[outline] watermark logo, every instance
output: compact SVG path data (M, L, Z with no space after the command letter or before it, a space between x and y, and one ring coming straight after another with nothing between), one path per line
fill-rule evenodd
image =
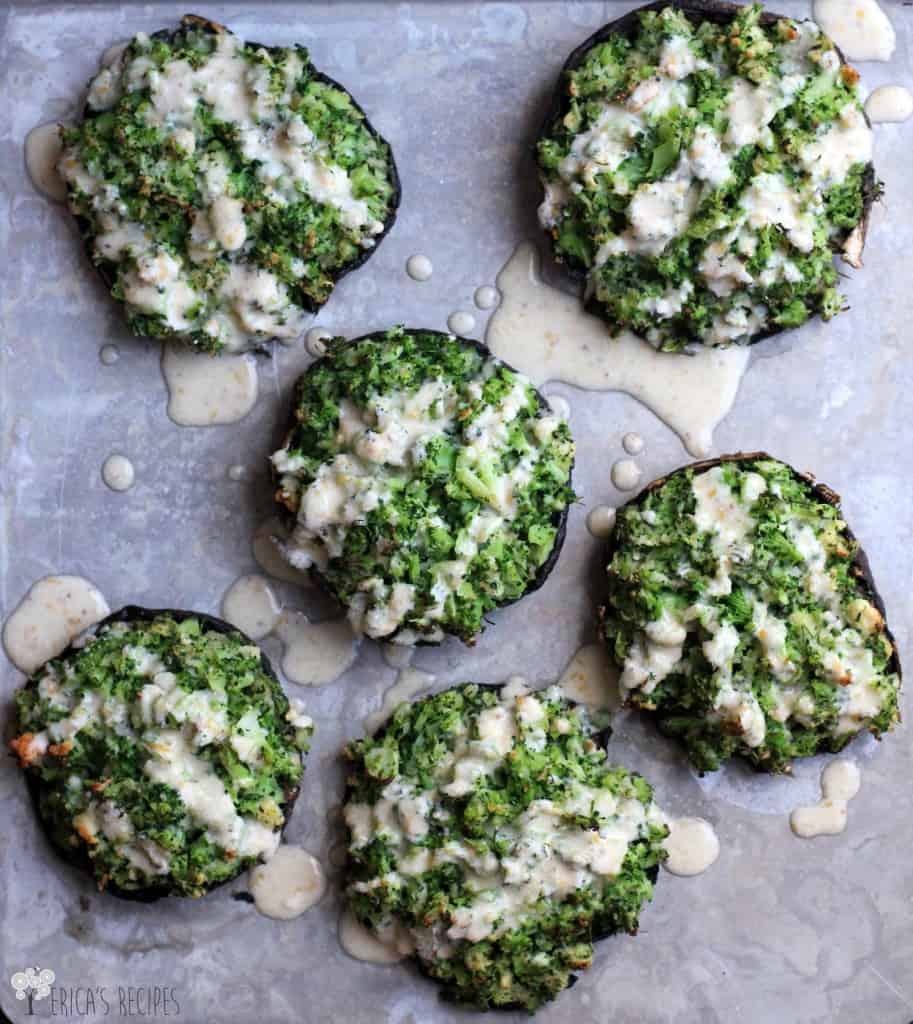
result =
M54 971L46 968L35 966L13 974L10 979L10 983L15 992L16 999L22 1001L28 1000L28 1015L34 1015L34 1001L47 998L51 993L51 986L56 978Z

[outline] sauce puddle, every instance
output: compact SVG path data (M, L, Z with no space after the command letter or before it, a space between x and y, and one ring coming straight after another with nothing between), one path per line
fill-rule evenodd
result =
M282 672L290 682L304 686L324 685L340 677L355 662L360 646L360 638L353 631L347 618L312 623L304 613L282 607L266 579L254 573L237 578L223 596L221 611L223 618L254 640L260 640L271 634L276 636L283 645Z
M610 711L616 711L620 705L620 699L617 668L611 663L608 653L602 644L594 643L582 647L575 653L557 683L567 698L590 707Z
M896 35L889 19L876 0L813 0L813 19L843 52L847 59L858 61L890 61L896 45Z
M28 676L52 658L58 656L81 632L108 616L110 609L103 595L91 582L79 576L62 575L45 577L34 584L6 621L2 636L3 646L14 665Z
M62 149L62 142L59 124L55 122L37 126L28 133L24 146L26 168L33 185L39 191L55 202L63 202L68 194L66 184L57 171L57 165Z
M520 245L496 278L502 301L487 324L486 341L492 352L526 375L537 387L552 379L595 391L622 391L639 400L679 435L686 449L694 456L706 456L712 445L713 430L731 409L750 357L747 345L703 350L694 355L658 352L642 339L627 331L612 338L605 323L584 311L578 298L545 284L539 275L540 257L533 243L525 242Z
M167 413L173 422L181 426L211 426L235 423L244 418L255 405L258 394L258 378L254 356L249 353L210 355L179 343L165 343L162 350L161 367L169 395Z
M290 920L298 917L320 901L326 890L326 877L320 862L301 847L283 844L279 846L273 855L266 863L255 866L249 872L249 886L257 911L269 917L280 920Z
M411 700L415 695L433 685L436 679L434 675L407 667L400 670L393 685L384 693L381 706L378 710L367 717L365 721L365 729L368 734L373 734L386 722L401 703Z
M847 828L847 804L859 791L861 780L859 768L855 762L845 759L838 759L827 765L822 772L821 778L822 798L818 804L796 808L790 815L790 825L794 833L801 838L812 838L823 835L834 835L842 833Z
M704 819L697 817L683 817L668 821L670 832L663 844L668 855L663 864L665 869L676 876L691 877L703 873L717 860L720 850L719 839L711 824Z
M382 932L370 930L359 922L351 909L346 906L341 913L338 926L338 935L340 944L345 952L354 959L378 965L390 965L400 962L413 952L414 946L408 934L396 926L389 927Z
M913 116L913 96L906 87L895 85L886 85L875 89L869 96L865 103L865 111L870 120L874 123L901 123Z

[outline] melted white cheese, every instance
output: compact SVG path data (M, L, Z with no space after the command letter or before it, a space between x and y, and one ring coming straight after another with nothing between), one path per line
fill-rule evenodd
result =
M144 773L154 781L170 786L178 793L191 818L204 827L212 841L227 851L233 851L240 857L270 856L279 844L279 832L255 819L238 815L231 797L209 763L197 756L184 735L176 730L163 730L146 745L150 755L143 767Z
M425 834L440 794L455 796L468 794L479 776L491 773L518 743L540 750L546 736L541 727L545 711L538 696L530 692L518 677L502 689L500 702L482 712L476 721L477 738L468 737L439 765L436 789L421 793L399 778L386 785L375 805L349 803L343 811L356 850L381 834L397 853L397 872L385 877L391 882L453 862L464 865L474 897L470 905L454 910L446 941L494 939L518 925L541 896L561 896L619 873L630 843L651 825L661 825L664 816L655 805L618 797L605 790L575 783L561 807L549 800L534 800L510 830L508 850L499 858L490 852L482 854L456 839L434 850L414 846ZM436 955L443 955L437 944L444 938L425 929L410 929L411 937L420 952L434 945ZM599 828L581 828L572 821L575 815L597 816ZM371 887L381 880L354 884Z
M820 189L826 189L841 183L855 164L871 162L873 150L873 136L862 111L853 104L849 104L842 110L837 122L813 142L807 144L800 150L799 159L809 174L813 183Z

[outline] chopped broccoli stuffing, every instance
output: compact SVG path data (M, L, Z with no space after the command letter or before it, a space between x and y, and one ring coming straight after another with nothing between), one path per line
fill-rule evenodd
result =
M351 743L344 752L351 765L344 814L350 834L346 895L357 917L382 939L413 950L423 970L440 984L443 997L482 1009L522 1007L531 1012L558 995L592 961L594 940L616 932L636 933L641 908L650 899L668 828L645 779L607 763L601 724L565 698L559 686L532 693L517 679L500 688L464 684L419 702L401 704L380 734Z

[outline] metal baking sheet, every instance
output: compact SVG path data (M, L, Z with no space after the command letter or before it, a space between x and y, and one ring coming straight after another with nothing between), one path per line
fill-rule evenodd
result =
M64 210L35 193L24 172L22 140L36 123L73 115L101 51L113 40L174 22L186 4L17 4L0 13L2 306L0 612L6 616L35 579L53 572L82 573L101 587L113 608L131 601L215 611L233 578L254 568L249 539L272 505L265 458L281 435L293 381L309 360L302 346L276 349L260 361L261 400L243 423L207 429L181 429L168 420L157 345L131 338L86 262ZM905 728L878 744L862 740L850 749L863 765L863 784L844 836L802 842L789 833L788 810L816 796L821 759L798 765L795 779L757 779L737 765L699 781L678 752L631 715L620 715L611 756L649 776L667 810L708 817L722 838L722 857L704 876L687 881L663 875L638 937L600 942L593 969L538 1017L541 1021L841 1024L905 1024L913 1018L913 752ZM471 309L475 287L491 283L519 240L538 236L530 143L564 55L597 27L634 5L627 3L276 3L197 4L196 10L266 44L297 40L310 47L317 65L349 87L394 147L404 182L399 223L369 264L343 281L317 323L351 335L401 322L441 329L454 309ZM14 1022L27 1019L9 984L10 974L32 964L52 969L69 1002L35 1002L36 1018L132 1020L144 1010L195 1024L317 1022L443 1022L468 1016L438 1002L435 988L407 966L380 968L348 959L336 941L337 892L295 922L274 923L232 897L244 880L199 902L169 900L143 907L102 895L52 856L39 833L11 758L0 769L3 829L0 833L0 1005ZM913 614L913 433L908 412L913 385L913 290L909 285L913 224L909 126L877 126L876 161L887 195L874 214L865 268L843 283L853 310L827 326L817 323L756 348L735 409L717 430L714 451L763 448L817 475L844 495L845 513L867 547L907 663ZM647 442L638 461L646 481L689 460L676 437L630 397L550 387L568 398L579 451L575 484L581 495L558 568L542 591L501 614L473 651L454 644L417 654L415 666L436 674L439 688L459 680L497 681L519 669L538 683L554 680L579 646L593 637L593 610L600 584L599 544L584 529L587 506L623 501L608 479L625 431L636 430ZM300 691L317 723L316 740L289 834L330 865L339 843L340 745L357 734L396 674L367 643L355 667L329 687ZM913 9L886 2L899 38L894 61L862 66L864 84L913 83ZM112 450L126 453L136 466L137 485L121 495L104 487L99 468ZM405 276L404 261L417 251L434 259L434 277L421 285ZM5 709L20 676L1 659ZM120 346L120 361L104 367L97 353L106 342ZM312 595L285 589L285 599L314 612ZM252 470L240 484L225 474L237 462ZM808 4L782 2L776 7L802 17Z

